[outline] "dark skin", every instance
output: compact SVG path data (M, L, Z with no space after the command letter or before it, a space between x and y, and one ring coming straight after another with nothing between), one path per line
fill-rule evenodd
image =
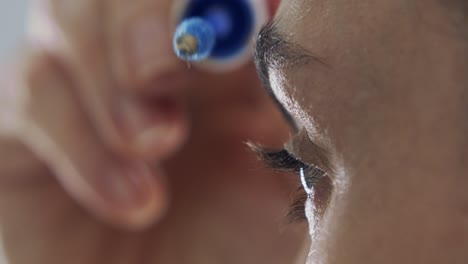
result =
M316 192L326 188L333 188L326 211L321 215L314 210L314 196L310 196L306 208L313 240L308 263L451 263L466 263L468 259L468 199L467 156L466 87L468 74L465 1L418 1L414 0L344 1L291 0L283 2L277 17L276 30L284 39L313 58L298 66L271 54L267 68L272 90L287 111L297 120L304 136L296 137L288 150L303 161L321 166L331 181L331 186L316 186ZM324 152L316 152L318 146Z

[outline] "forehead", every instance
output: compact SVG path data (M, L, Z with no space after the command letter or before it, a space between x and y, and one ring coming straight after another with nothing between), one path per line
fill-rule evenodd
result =
M286 0L282 2L277 15L279 29L289 33L289 35L302 43L313 41L318 41L318 36L323 37L329 35L334 37L353 38L359 29L360 32L373 30L377 31L383 27L403 25L406 23L405 18L409 18L408 14L411 10L418 6L415 0L329 0L325 1L321 0Z

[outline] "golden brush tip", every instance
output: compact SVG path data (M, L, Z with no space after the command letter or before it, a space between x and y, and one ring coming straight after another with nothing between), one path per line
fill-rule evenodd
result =
M198 42L196 38L192 35L188 34L182 36L177 39L177 49L182 53L187 55L191 55L197 52L198 46Z

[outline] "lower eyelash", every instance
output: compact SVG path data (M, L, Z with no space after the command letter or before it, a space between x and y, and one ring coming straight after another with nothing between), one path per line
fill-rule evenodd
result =
M293 222L298 222L306 220L305 209L305 204L314 187L321 178L327 175L324 171L315 166L304 163L286 150L272 151L266 150L260 147L251 144L250 147L256 152L258 157L269 167L278 171L292 173L300 177L302 185L296 193L289 210L288 217Z
M301 222L307 220L305 209L305 205L309 197L313 192L313 188L315 188L318 181L323 177L327 177L326 173L315 167L306 165L306 166L301 168L300 171L301 182L302 184L295 194L288 213L288 217L294 222Z
M305 205L307 201L309 195L305 192L304 188L301 186L296 192L290 205L289 208L287 216L289 220L293 223L306 221L307 219L305 211Z

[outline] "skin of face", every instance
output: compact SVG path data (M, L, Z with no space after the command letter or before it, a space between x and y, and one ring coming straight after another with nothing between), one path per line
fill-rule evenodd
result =
M289 150L306 162L317 165L316 145L321 149L330 166L326 169L331 185L316 185L316 188L333 188L326 210L319 215L316 211L311 197L305 206L313 239L307 263L427 263L468 263L468 182L467 143L468 23L466 1L368 0L284 0L276 17L275 29L284 39L316 58L298 66L293 62L273 59L268 66L269 80L275 95L290 114L297 120L302 131L301 135L294 138Z
M248 140L271 146L282 145L289 132L279 113L263 90L251 63L230 73L218 74L204 72L177 59L171 48L173 30L169 24L172 6L179 1L165 0L107 1L93 0L40 0L35 10L39 23L30 22L40 29L24 47L18 47L18 56L0 63L0 131L0 264L154 264L203 264L212 263L235 264L281 264L293 262L306 236L306 226L290 226L286 217L291 195L299 184L292 178L275 175L261 164L245 144ZM135 128L139 120L146 125L134 131L136 135L152 127L167 129L152 131L148 144L140 144L119 127ZM119 122L91 121L103 113L89 108L93 103L100 106ZM131 170L127 164L136 161L151 164L151 173ZM125 151L115 149L105 140L124 145ZM163 148L172 149L172 155L160 155ZM179 136L182 129L188 129L186 141ZM137 45L131 45L135 33L140 37ZM87 98L78 96L88 91L94 92ZM121 137L112 137L115 132L124 132ZM39 49L38 44L47 45L47 50ZM97 132L104 127L111 128L104 133ZM145 148L145 156L135 152ZM127 106L133 106L129 112L124 111ZM140 46L142 33L145 44ZM43 29L49 24L51 31ZM76 56L60 57L72 53ZM112 75L113 70L121 74Z

